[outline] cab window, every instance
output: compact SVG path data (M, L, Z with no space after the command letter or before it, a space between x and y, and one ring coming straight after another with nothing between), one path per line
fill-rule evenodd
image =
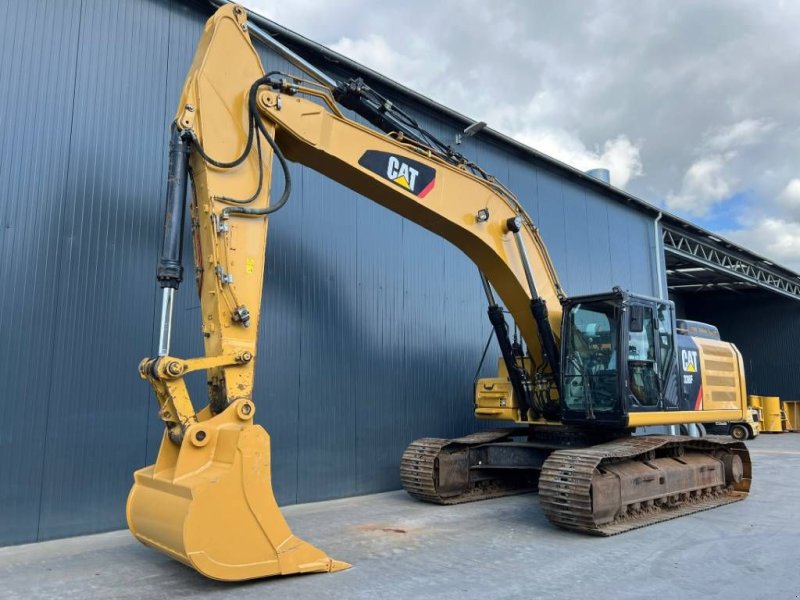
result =
M655 334L656 330L652 308L647 306L635 305L630 308L628 355L628 376L632 407L653 407L658 405L660 388L656 362L656 345Z
M659 373L662 380L666 380L671 362L673 358L674 348L673 326L671 310L668 305L663 304L658 306L658 330L659 358Z
M567 323L567 333L565 343L564 382L565 380L564 400L569 410L583 410L594 413L615 411L618 405L618 366L621 354L618 350L619 314L618 305L612 302L603 301L574 305L566 315Z

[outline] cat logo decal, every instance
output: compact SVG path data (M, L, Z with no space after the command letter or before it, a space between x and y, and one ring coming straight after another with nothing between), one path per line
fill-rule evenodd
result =
M434 188L436 172L433 168L412 159L394 154L373 150L367 150L359 160L359 165L376 174L388 180L418 197L423 198Z

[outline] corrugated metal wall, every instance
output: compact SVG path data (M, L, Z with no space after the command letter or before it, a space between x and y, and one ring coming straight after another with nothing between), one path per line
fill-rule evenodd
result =
M744 356L748 393L759 395L778 396L787 400L800 400L800 370L795 363L800 355L800 304L795 300L764 291L734 294L720 293L684 294L683 301L686 318L708 322L718 326L722 339L735 343Z
M137 377L137 363L154 350L158 302L154 276L162 214L168 125L208 10L173 0L38 0L8 4L0 21L0 237L0 381L4 381L0 419L0 544L18 543L124 527L124 504L133 470L153 460L162 431L148 386ZM283 504L398 488L397 464L404 445L418 436L457 436L475 427L471 414L471 381L489 330L476 269L459 252L427 232L314 173L295 165L296 192L287 206L272 219L257 380L258 420L272 432L275 491ZM655 295L652 218L586 188L551 166L534 162L471 138L462 149L511 186L539 224L568 293L602 291L616 285ZM201 352L197 296L190 281L181 289L173 354L191 356ZM418 113L420 120L445 139L452 139L457 129L433 115ZM190 383L196 399L204 398L204 382L199 377ZM289 68L273 56L263 56L266 68Z

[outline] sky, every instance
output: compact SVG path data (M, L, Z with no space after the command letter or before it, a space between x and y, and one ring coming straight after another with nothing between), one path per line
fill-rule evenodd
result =
M455 0L380 2L373 0L296 0L280 3L270 0L247 0L247 7L392 79L555 158L584 170L597 167L610 168L612 184L711 230L796 271L800 271L800 0L751 1L747 0L658 1L636 0L497 1Z

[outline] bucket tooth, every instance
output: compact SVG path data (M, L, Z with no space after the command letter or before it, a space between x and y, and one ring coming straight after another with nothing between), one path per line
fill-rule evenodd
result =
M180 446L175 445L165 434L156 463L136 472L127 505L128 526L135 537L145 544L165 553L212 579L235 581L281 575L321 572L333 572L348 568L350 564L332 559L323 551L293 535L278 506L272 490L270 471L270 441L267 432L250 420L243 421L235 403L219 415L189 427Z

